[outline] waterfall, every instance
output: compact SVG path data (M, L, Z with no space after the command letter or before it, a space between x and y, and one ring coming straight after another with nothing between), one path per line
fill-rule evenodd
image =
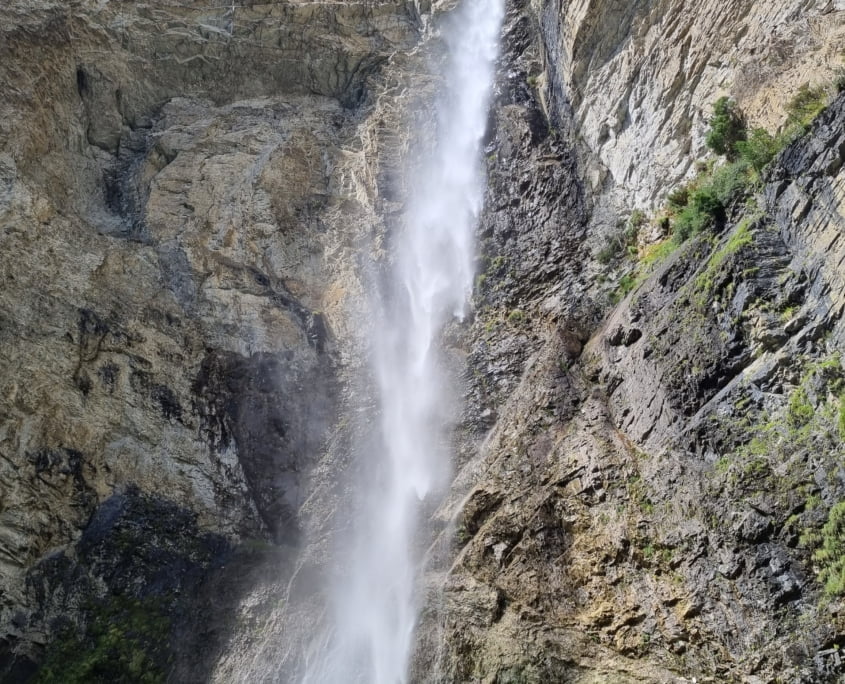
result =
M378 307L381 320L372 324L373 368L379 394L381 450L370 455L377 465L356 493L360 503L351 542L338 583L332 590L334 605L332 630L314 654L303 681L307 684L398 684L406 682L417 614L415 587L421 568L420 533L422 507L431 507L449 480L448 428L450 421L443 408L450 405L437 351L440 333L451 317L463 318L473 282L473 235L484 195L481 149L491 95L504 0L464 0L443 25L440 33L447 51L437 111L437 138L433 149L421 160L411 183L403 229L396 236L386 296Z

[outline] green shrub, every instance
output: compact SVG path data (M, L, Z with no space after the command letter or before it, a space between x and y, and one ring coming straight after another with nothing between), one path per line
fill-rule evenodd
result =
M708 188L721 205L722 208L729 206L731 202L747 193L752 182L752 176L751 169L747 161L741 159L718 167L713 173Z
M783 148L783 141L774 137L763 128L758 127L752 130L747 140L737 142L736 149L739 158L745 162L759 174L778 153Z
M808 82L801 86L796 94L787 106L787 128L805 129L819 113L825 109L827 102L826 89L822 86L811 87Z
M715 188L712 184L703 187L695 191L690 198L690 206L696 211L714 218L718 216L724 209L724 205Z
M685 184L677 188L667 195L667 202L670 209L676 211L680 211L688 204L689 200L690 190L689 185Z
M631 214L628 221L630 228L636 231L640 228L647 223L648 219L647 215L642 210L638 209L634 209Z
M714 113L709 122L710 127L705 140L707 147L718 154L723 155L732 160L735 156L735 149L738 142L746 139L746 127L743 115L734 101L727 97L722 97L713 104Z
M676 218L673 227L673 238L679 242L683 242L704 230L710 223L711 217L696 210L691 206L686 206Z
M676 240L682 242L705 229L712 224L714 220L722 219L725 207L712 186L708 185L698 189L691 193L688 204L676 218L673 228L673 234Z
M792 427L797 428L804 426L812 420L815 412L814 408L810 403L806 390L802 387L800 387L790 395L787 410L787 420Z

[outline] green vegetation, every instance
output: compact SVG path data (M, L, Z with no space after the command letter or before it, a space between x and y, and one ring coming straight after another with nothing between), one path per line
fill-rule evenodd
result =
M677 216L673 225L673 233L678 242L683 242L707 228L718 216L717 212L723 212L723 208L714 195L707 187L690 194L688 203Z
M746 127L744 117L734 101L727 97L721 97L713 105L713 115L709 121L710 129L705 138L706 146L718 154L732 160L735 156L737 143L746 139Z
M823 583L825 595L831 598L845 594L845 501L835 504L830 510L827 521L823 527L818 538L819 545L812 555L813 561L819 565L819 580Z
M637 278L635 273L626 273L621 277L613 294L612 299L617 302L627 296L641 281L641 280Z
M607 246L598 252L597 259L601 264L607 264L622 255L636 256L636 242L639 229L648 222L647 216L641 210L635 209L626 223L620 226L617 233L610 238Z
M782 141L771 135L766 129L758 127L752 130L746 139L737 143L736 147L739 157L749 165L758 174L766 167L783 147Z
M610 297L612 303L617 303L640 285L658 263L667 257L681 244L690 238L725 222L731 209L745 198L746 210L754 214L741 223L726 245L711 257L705 270L696 280L695 289L704 295L712 288L714 277L724 261L752 241L751 225L757 217L756 204L751 192L759 185L761 173L783 148L806 130L808 125L825 107L827 100L826 88L803 86L787 107L787 123L779 134L774 136L761 127L747 131L744 115L733 100L724 96L714 103L706 139L707 147L727 159L719 166L714 161L698 163L698 175L687 183L671 191L667 196L667 208L653 220L664 222L672 237L653 245L641 255L637 251L637 238L640 228L649 221L641 210L634 210L628 220L597 255L597 261L606 265L623 255L638 258L635 268L622 275ZM842 431L845 436L845 412Z
M815 410L809 400L805 387L799 387L790 395L787 407L786 417L788 425L794 429L798 429L806 425L812 420Z
M515 309L510 311L507 317L508 322L512 324L517 324L524 319L524 314L520 309Z
M840 438L845 442L845 393L839 395L839 399L838 427Z
M651 499L648 495L646 482L638 475L636 475L628 478L627 487L629 497L645 515L651 515L654 511L654 505Z
M489 261L487 273L494 273L500 270L504 265L506 261L506 256L498 255Z
M673 234L680 243L723 220L728 207L743 196L747 196L759 181L760 174L782 149L805 132L812 121L827 105L827 92L824 87L805 84L787 106L787 122L776 136L762 128L746 129L745 118L733 100L723 97L716 101L706 137L706 143L709 149L726 158L726 163L716 168L707 164L701 164L698 176L689 183L670 192L667 197L667 211L672 218Z
M845 384L845 375L838 354L822 361L808 364L800 383L787 397L785 409L781 416L773 416L763 413L753 418L747 415L743 423L734 425L745 438L745 443L732 454L729 461L717 461L716 472L728 472L734 481L752 479L767 473L771 456L776 453L779 463L788 462L791 458L818 452L835 453L841 449L845 436L840 429L840 420L845 404L840 397ZM784 474L782 485L791 488L795 484Z
M649 246L643 253L640 259L640 265L641 269L650 269L663 261L677 249L678 243L670 238Z
M787 107L788 116L786 126L787 130L791 129L795 132L804 132L811 122L826 108L828 100L827 89L822 86L811 87L808 82L800 87L797 93L790 102Z
M93 608L91 622L82 638L70 627L58 637L48 652L44 663L33 682L37 684L110 684L118 682L136 684L163 684L166 676L165 670L170 658L167 642L171 623L156 602L114 597L108 603Z
M699 274L693 284L694 290L705 296L712 291L715 277L719 270L728 259L740 251L743 247L752 243L753 235L751 228L754 219L748 216L737 227L725 245L711 255L703 272Z

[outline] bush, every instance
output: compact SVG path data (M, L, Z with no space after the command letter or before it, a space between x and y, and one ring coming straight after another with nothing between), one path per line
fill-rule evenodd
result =
M116 682L130 682L134 684L163 684L166 678L165 671L170 661L168 638L170 631L170 621L156 601L143 602L137 599L114 597L107 604L95 608L92 623L83 635L78 635L71 629L66 630L51 646L44 662L34 680L35 684L102 684Z
M676 241L683 242L706 228L710 222L711 217L696 210L691 206L686 206L677 217L674 223L673 230L673 236Z
M688 185L682 185L667 195L667 201L670 209L674 211L680 211L688 204L689 200L690 189Z
M715 200L720 204L722 209L727 207L735 200L746 194L752 181L749 164L742 160L723 165L715 170L706 188Z
M628 222L631 229L633 229L635 233L641 227L647 223L648 219L647 215L643 211L639 209L634 209L631 214Z
M724 205L717 193L712 183L695 191L690 198L690 205L696 212L708 215L713 218L718 218L720 214L724 209Z
M766 165L767 166L783 147L782 141L774 137L763 128L758 127L752 130L747 139L736 144L736 150L740 159L745 162L759 174Z
M718 154L726 156L730 160L735 158L737 143L746 139L746 127L743 115L734 101L727 97L722 97L713 104L714 115L709 120L710 129L707 134L705 140L707 147Z
M821 86L811 87L808 82L799 88L797 93L787 106L787 127L805 129L819 113L825 109L827 102L827 97L825 88Z

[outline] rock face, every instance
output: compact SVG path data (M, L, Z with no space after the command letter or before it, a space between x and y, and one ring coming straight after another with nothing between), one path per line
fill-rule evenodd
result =
M446 594L419 653L417 677L424 681L831 681L842 675L837 640L842 631L840 602L821 599L809 539L843 495L837 415L842 370L839 237L843 218L841 195L845 98L839 96L807 134L785 150L764 177L755 210L731 205L713 234L687 242L616 307L608 307L595 240L619 218L608 209L623 198L629 205L666 192L692 162L704 128L688 110L705 76L680 81L673 51L700 52L699 60L723 59L715 40L676 41L679 21L696 23L715 7L652 3L620 7L601 2L573 4L563 10L570 23L557 26L560 9L541 12L541 40L525 47L522 28L534 22L531 8L512 6L506 29L508 51L490 153L490 192L481 234L484 255L476 321L466 337L470 367L467 415L460 441L465 461L443 516L455 520L455 550L439 580ZM607 142L593 117L618 111L607 101L621 102L625 121ZM825 13L831 32L841 31L842 13ZM544 105L556 132L536 125ZM568 169L557 182L550 182L547 164ZM769 89L792 75L769 70ZM818 44L822 55L839 43L829 36ZM666 51L641 51L659 40L665 40ZM539 99L522 83L546 86ZM719 12L740 19L740 7L723 8ZM675 74L670 95L659 85ZM768 6L773 18L787 7Z
M432 132L430 60L436 59L438 7L415 3L288 2L209 7L208 3L13 2L0 9L0 343L0 681L200 681L288 681L304 656L300 641L321 615L314 591L344 520L343 472L364 456L371 403L364 370L367 302L402 207L409 150ZM733 94L753 125L778 125L797 86L831 79L845 44L845 11L836 3L771 0L530 3L514 0L508 6L496 98L487 141L488 193L480 227L475 317L445 335L454 365L463 369L465 407L456 437L458 465L453 488L434 518L446 551L432 563L412 679L439 682L831 681L842 674L838 647L845 629L839 600L824 600L811 551L831 509L845 497L841 457L842 353L845 101L841 96L764 173L753 210L733 204L713 231L686 242L618 304L608 296L618 272L595 256L633 208L658 205L703 155L704 120L717 95Z
M553 115L572 119L589 153L584 169L586 182L599 189L609 177L631 205L649 205L692 170L692 162L704 153L703 133L712 102L725 93L735 97L753 124L773 128L783 123L785 104L804 82L823 83L841 66L841 51L845 33L840 6L829 0L759 3L751 1L690 3L667 0L626 3L609 0L580 0L573 2L536 3L532 8L540 20L549 108Z
M223 581L210 576L190 584L162 585L158 572L178 572L171 561L150 565L123 552L143 536L150 555L176 553L193 576L223 568L233 543L297 545L303 527L298 512L311 492L310 477L339 413L341 369L356 358L357 321L365 316L359 273L360 249L380 222L375 217L378 136L362 129L361 103L370 73L396 49L408 49L417 40L419 17L416 5L270 4L211 9L204 4L46 3L8 3L0 11L3 97L0 163L0 229L2 238L0 480L0 617L3 631L0 670L13 682L45 657L45 647L70 621L88 641L97 636L93 613L83 607L108 595L124 601L159 602L177 637L203 608L197 586ZM100 525L126 497L155 497L157 507L128 538L114 525ZM125 555L105 561L135 573L125 583L83 549L94 529L105 556L113 548ZM202 552L192 550L192 529L221 537ZM181 681L204 679L201 668Z

